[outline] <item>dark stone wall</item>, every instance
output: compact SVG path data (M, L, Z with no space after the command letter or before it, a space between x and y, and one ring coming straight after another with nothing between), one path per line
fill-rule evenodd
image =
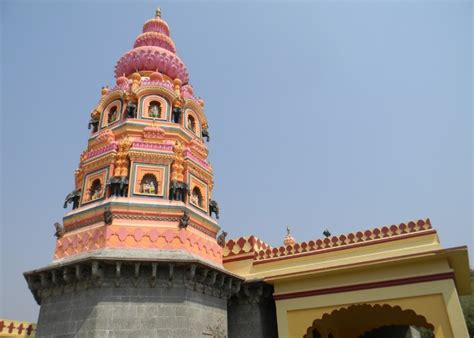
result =
M276 312L275 303L272 296L273 290L271 286L260 283L244 284L239 293L231 298L228 305L228 322L229 338L274 338L278 337L276 317Z
M121 278L105 277L99 282L90 280L51 288L46 292L41 292L41 307L38 322L37 337L196 337L227 337L227 296L218 289L206 283L206 277L202 278L202 283L187 278L187 270L175 268L171 279L168 273L150 283L150 279L141 276L133 277L133 271L126 272L122 266ZM104 275L114 276L107 273Z

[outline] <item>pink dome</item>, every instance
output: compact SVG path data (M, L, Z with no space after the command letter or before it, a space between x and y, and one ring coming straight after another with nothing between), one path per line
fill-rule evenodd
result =
M144 46L152 46L161 47L175 54L176 50L175 45L172 39L162 33L156 32L146 32L139 35L136 40L134 44L134 48Z
M143 27L143 33L136 38L133 49L125 53L118 61L115 68L115 77L126 76L138 71L157 71L168 76L173 79L178 78L184 83L187 83L189 79L186 66L176 54L176 50L174 42L169 36L169 28L167 23L161 19L159 10L157 16L153 19L146 21Z
M170 32L168 24L163 20L159 17L156 17L147 21L146 21L143 27L143 32L148 32L153 31L162 33L168 36L170 35Z

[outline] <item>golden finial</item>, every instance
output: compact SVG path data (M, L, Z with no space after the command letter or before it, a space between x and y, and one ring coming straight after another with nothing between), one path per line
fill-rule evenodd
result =
M158 6L155 13L155 17L157 18L161 18L161 8L159 7Z

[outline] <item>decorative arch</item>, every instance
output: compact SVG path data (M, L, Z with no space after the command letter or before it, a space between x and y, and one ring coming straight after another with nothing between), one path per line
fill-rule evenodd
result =
M118 88L111 91L100 99L98 103L94 108L93 111L97 111L101 112L112 102L118 99L121 99L124 95L124 91Z
M208 124L207 119L204 113L203 108L199 103L194 100L190 99L186 99L184 104L183 106L183 110L186 111L186 109L191 109L196 115L198 119L202 125L206 125Z
M200 188L196 186L192 189L191 194L190 200L191 204L192 204L198 207L203 208L204 206L204 198Z
M140 192L144 194L157 195L160 188L159 185L159 181L155 175L151 173L146 173L142 178L140 182Z
M185 128L190 131L194 134L199 137L201 137L201 133L202 127L201 122L193 110L189 109L186 109L185 112L185 120L184 118L185 124Z
M307 328L304 338L312 338L316 332L322 338L327 338L331 335L335 338L357 338L375 329L385 326L413 326L425 328L429 330L434 330L434 326L423 316L410 309L403 310L400 306L392 306L385 304L381 305L377 304L373 305L367 304L357 304L335 310L328 314L324 314L321 318L314 320L311 326Z
M160 85L145 85L141 84L143 85L137 89L136 94L138 101L140 102L146 97L155 95L163 98L169 102L173 102L177 97L177 96L171 88L171 83L170 85L170 89L164 87Z
M101 124L101 128L107 127L112 125L120 121L122 116L122 101L121 99L117 99L112 101L103 109L102 113Z
M103 186L103 182L98 178L97 178L92 181L90 186L89 189L89 200L92 201L98 199L102 197L104 187Z
M154 94L150 94L139 98L139 114L140 118L167 121L169 121L170 113L171 109L170 105L169 100L162 96ZM156 109L152 108L154 107L159 107Z

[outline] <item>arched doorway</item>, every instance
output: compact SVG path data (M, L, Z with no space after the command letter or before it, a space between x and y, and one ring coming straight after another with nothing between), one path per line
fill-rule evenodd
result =
M313 321L312 325L308 328L304 338L311 338L315 337L326 338L371 338L375 337L380 338L405 338L412 337L431 338L435 336L432 333L434 328L432 324L428 323L425 317L416 313L411 310L403 310L400 306L380 305L359 304L335 310L330 313L326 313L320 318ZM424 335L410 335L409 331L416 327L422 330L416 330Z

